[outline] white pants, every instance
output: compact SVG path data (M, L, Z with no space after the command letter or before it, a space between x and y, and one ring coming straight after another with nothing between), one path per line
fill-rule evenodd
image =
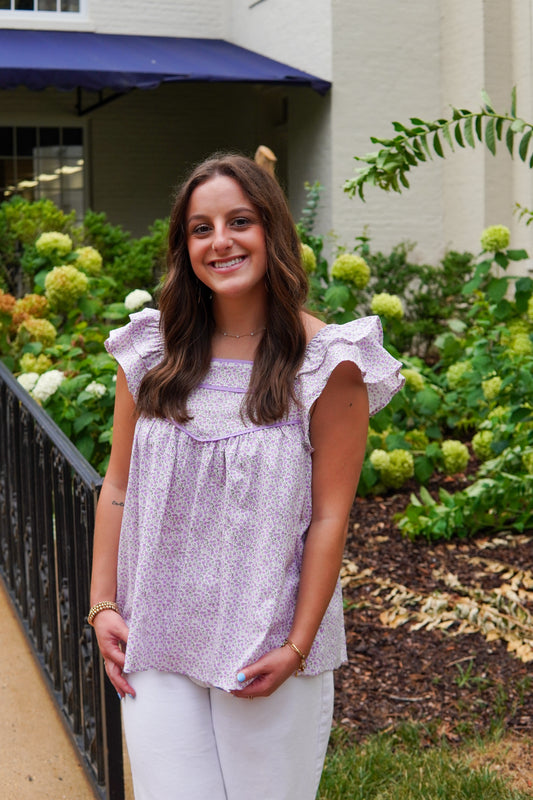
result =
M125 697L122 702L124 724L136 800L298 800L314 800L318 788L330 732L333 708L333 673L327 672L315 677L291 677L270 697L247 700L191 680L185 676L151 670L127 675L136 692L136 698Z

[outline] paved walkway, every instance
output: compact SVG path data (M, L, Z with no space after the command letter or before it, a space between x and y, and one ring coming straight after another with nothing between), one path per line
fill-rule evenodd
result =
M0 797L4 800L94 800L95 796L44 682L27 641L0 579Z

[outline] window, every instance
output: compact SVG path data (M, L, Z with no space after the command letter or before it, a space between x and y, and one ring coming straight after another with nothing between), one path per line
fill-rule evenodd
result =
M23 12L50 12L59 14L62 13L74 13L79 14L84 11L83 7L85 0L0 0L0 11Z
M79 127L21 127L0 127L0 201L6 200L15 195L19 195L30 201L48 198L65 212L75 210L78 217L84 216L84 177L85 173L83 129Z

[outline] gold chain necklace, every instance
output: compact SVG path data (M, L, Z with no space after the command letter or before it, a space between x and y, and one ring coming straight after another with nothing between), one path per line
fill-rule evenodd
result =
M242 334L234 334L227 332L223 331L219 331L223 336L238 339L250 336L250 338L262 331L266 331L266 327L262 327L248 333Z

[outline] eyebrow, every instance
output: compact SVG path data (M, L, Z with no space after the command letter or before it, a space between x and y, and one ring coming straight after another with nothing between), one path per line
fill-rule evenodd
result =
M237 214L245 212L257 216L257 212L256 212L250 207L242 206L231 209L227 216L229 217ZM198 219L205 219L210 215L198 213L190 216L187 221L187 225L192 221Z

